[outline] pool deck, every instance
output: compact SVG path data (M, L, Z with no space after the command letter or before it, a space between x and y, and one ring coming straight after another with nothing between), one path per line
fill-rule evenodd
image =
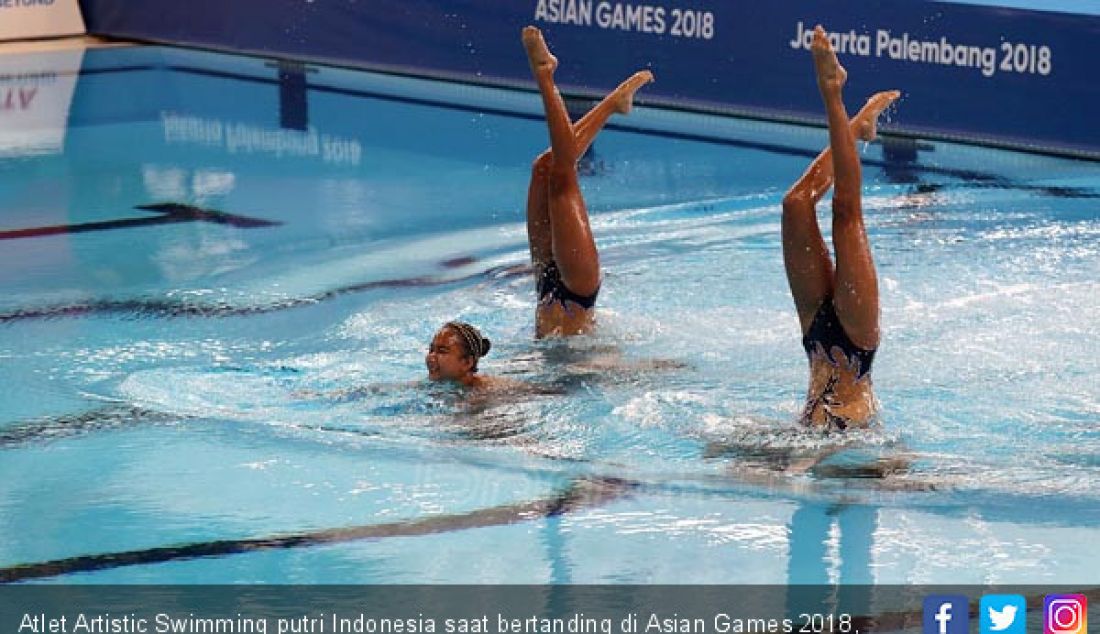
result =
M90 35L26 40L0 41L0 54L19 54L36 52L77 49L82 48L101 48L125 46L133 46L134 42L104 38Z

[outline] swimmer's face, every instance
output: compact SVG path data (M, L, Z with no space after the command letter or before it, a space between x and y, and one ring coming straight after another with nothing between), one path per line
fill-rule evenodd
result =
M474 364L474 358L466 353L459 339L459 335L451 329L445 327L436 333L429 347L425 360L429 379L433 381L458 381L468 376Z

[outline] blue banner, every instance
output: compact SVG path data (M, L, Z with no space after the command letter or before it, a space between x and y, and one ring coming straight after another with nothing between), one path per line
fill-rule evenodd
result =
M848 107L855 110L872 91L897 88L905 93L896 115L884 128L901 133L972 141L1100 158L1100 127L1093 119L1100 89L1095 65L1100 58L1100 17L910 0L838 0L754 2L727 0L651 0L645 3L598 0L279 0L193 0L185 4L174 0L81 0L89 32L485 83L533 88L518 32L527 23L541 27L560 62L558 80L565 92L586 95L602 94L638 68L652 68L658 81L643 92L646 103L816 123L824 121L808 51L809 33L817 22L826 26L849 73Z

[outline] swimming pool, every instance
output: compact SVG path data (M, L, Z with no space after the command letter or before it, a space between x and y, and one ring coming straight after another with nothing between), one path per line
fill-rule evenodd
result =
M533 342L533 302L522 207L531 158L547 143L535 94L155 47L20 58L41 95L68 96L32 124L8 128L0 161L0 290L0 479L0 570L5 579L61 582L712 583L1091 583L1100 560L1100 376L1095 368L1100 279L1100 184L1095 163L901 139L864 148L865 208L882 286L884 337L874 376L884 411L884 430L827 439L791 429L806 388L806 363L780 259L778 201L827 139L820 129L640 108L608 127L585 162L582 177L605 272L598 335L567 342ZM483 370L550 386L548 393L511 402L466 403L444 389L398 386L338 399L323 394L423 377L423 351L435 328L453 317L477 323L495 343ZM783 476L776 464L838 444L847 445L811 475ZM654 358L682 361L682 369L605 371L597 363L612 358L628 368ZM886 480L858 477L868 463L897 458L911 465Z
M968 4L990 6L1003 8L1022 9L1041 11L1050 11L1086 15L1095 15L1100 14L1100 6L1090 0L1051 0L1044 2L1038 2L1034 0L936 0L940 1L947 1L957 4Z

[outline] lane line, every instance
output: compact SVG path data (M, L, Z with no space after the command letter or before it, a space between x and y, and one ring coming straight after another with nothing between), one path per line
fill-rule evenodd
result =
M432 535L479 528L503 526L561 515L602 505L623 497L632 487L630 483L612 478L574 480L564 491L551 497L520 503L501 505L458 515L431 516L414 520L382 524L372 524L255 538L201 542L139 550L87 555L0 568L0 585L66 575L177 561L222 557L263 551L292 549L365 540Z

